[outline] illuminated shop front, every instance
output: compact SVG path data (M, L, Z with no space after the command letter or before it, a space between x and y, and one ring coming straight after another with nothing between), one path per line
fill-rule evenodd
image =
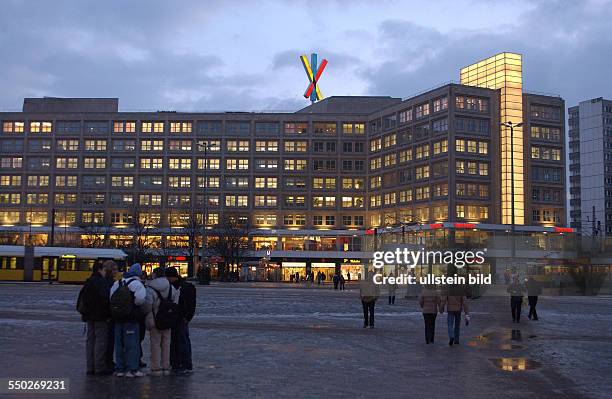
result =
M343 259L343 263L341 263L340 268L341 273L347 281L352 280L357 280L364 277L364 266L360 259Z
M336 264L333 262L311 262L311 270L314 274L316 279L317 272L324 273L326 281L330 281L332 277L336 274Z
M306 262L281 262L282 277L282 281L292 281L292 280L297 272L302 280L306 275Z

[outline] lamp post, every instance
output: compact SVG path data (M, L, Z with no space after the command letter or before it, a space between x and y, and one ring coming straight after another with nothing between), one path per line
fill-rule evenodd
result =
M202 239L200 261L200 267L202 267L202 272L204 272L205 249L207 244L207 231L206 227L207 217L207 210L208 206L207 193L208 188L207 173L208 167L207 160L208 150L210 146L209 142L207 140L204 145L198 143L198 149L199 151L202 147L204 151L203 173L204 189L203 201L202 228L202 233L201 235Z
M511 172L511 234L512 238L511 243L511 254L513 262L515 261L516 250L515 233L515 211L514 188L514 144L513 146L514 140L513 139L514 129L523 126L522 122L516 124L511 121L501 123L501 125L510 128L510 136L511 158L510 157L511 164L510 166Z

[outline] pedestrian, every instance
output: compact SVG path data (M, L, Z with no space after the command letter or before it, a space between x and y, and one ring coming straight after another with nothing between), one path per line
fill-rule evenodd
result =
M375 305L376 301L380 295L380 287L373 282L373 275L369 278L366 272L366 279L360 282L360 297L362 304L364 319L364 323L363 328L368 328L366 327L374 328L374 313Z
M507 291L511 297L511 311L514 324L515 323L520 323L521 309L522 302L525 289L524 285L520 282L518 274L513 276L513 280L511 284L507 287Z
M107 357L110 315L110 303L109 296L111 285L106 276L111 273L110 264L108 268L102 264L95 264L93 268L92 274L85 283L79 295L77 302L77 310L81 313L83 322L86 322L87 333L86 344L86 359L87 375L109 375L113 372L107 363Z
M107 343L107 347L106 362L108 370L115 370L114 353L114 333L115 325L114 321L111 316L109 320L109 325ZM103 264L104 268L108 271L105 278L106 278L108 286L110 287L114 284L115 280L118 270L118 266L114 261L110 260L106 260Z
M345 279L342 273L340 275L340 280L339 285L340 283L340 289L341 291L345 290Z
M179 309L181 316L177 325L172 329L171 338L170 362L173 370L178 373L188 373L193 370L192 359L192 351L189 330L189 323L194 317L196 306L196 290L194 285L188 282L180 276L175 268L168 268L165 273L166 277L172 286L178 290L179 294Z
M142 272L141 265L135 262L123 276L121 280L115 282L111 288L110 293L111 315L115 322L115 344L114 342L115 352L116 370L115 375L118 377L141 377L145 375L139 369L139 357L140 353L139 346L139 322L142 312L140 308L144 303L146 298L146 290L140 279Z
M449 340L449 346L458 345L459 343L461 319L461 313L464 312L467 320L469 321L469 311L466 297L463 294L463 288L451 286L446 296L442 297L440 308L440 314L444 313L445 307L447 312L447 320Z
M397 286L397 284L394 280L394 283L387 283L388 289L388 301L389 305L394 305L395 301ZM394 275L392 272L389 277L393 277L394 279Z
M431 285L425 285L423 288L419 297L419 302L423 315L425 327L425 336L426 344L434 344L435 332L435 322L440 305L441 299L436 290L435 286Z
M138 314L140 316L138 321L139 325L139 369L143 369L147 367L147 364L143 360L143 356L144 354L142 349L143 343L145 336L147 330L145 322L146 313L147 312L143 311ZM143 271L140 279L142 283L146 286L147 281L149 277L145 270Z
M351 279L351 275L350 271L348 272L347 273L347 279L350 283Z
M161 306L163 300L169 300L178 305L179 296L179 292L170 284L168 279L165 277L163 269L157 267L153 272L153 279L148 282L146 299L144 309L146 316L145 320L146 328L149 332L151 356L151 373L153 376L170 375L170 370L171 328L161 329L155 321Z
M322 280L321 276L321 272L319 271L317 271L317 284L320 285L321 285L321 280Z
M332 278L334 289L335 290L337 290L339 285L339 277L337 273L332 277Z
M538 303L538 296L541 295L542 289L540 283L532 276L530 276L527 281L527 293L528 297L529 311L528 318L535 321L539 320L536 309L537 301Z
M321 284L323 285L325 284L326 276L324 272L321 272Z

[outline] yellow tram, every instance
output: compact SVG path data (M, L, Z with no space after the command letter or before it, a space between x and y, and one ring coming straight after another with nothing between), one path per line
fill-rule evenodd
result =
M97 261L114 260L121 268L126 261L127 254L120 249L88 248L51 247L44 247L0 245L0 281L41 281L75 283L83 282L91 275L93 266Z

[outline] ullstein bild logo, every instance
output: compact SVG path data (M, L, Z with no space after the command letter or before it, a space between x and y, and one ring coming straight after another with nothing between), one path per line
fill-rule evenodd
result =
M453 265L459 269L461 269L466 266L483 264L485 260L485 251L427 251L423 250L417 251L409 250L406 248L397 248L393 251L374 251L372 264L375 268L380 270L386 266L407 266L413 269L419 265L440 264ZM418 279L414 276L406 274L400 274L397 276L382 276L379 271L372 277L375 284L416 284ZM452 276L440 276L428 275L420 278L418 282L422 284L466 284L466 277L456 275ZM491 276L479 275L477 276L468 276L470 284L479 283L490 284Z

